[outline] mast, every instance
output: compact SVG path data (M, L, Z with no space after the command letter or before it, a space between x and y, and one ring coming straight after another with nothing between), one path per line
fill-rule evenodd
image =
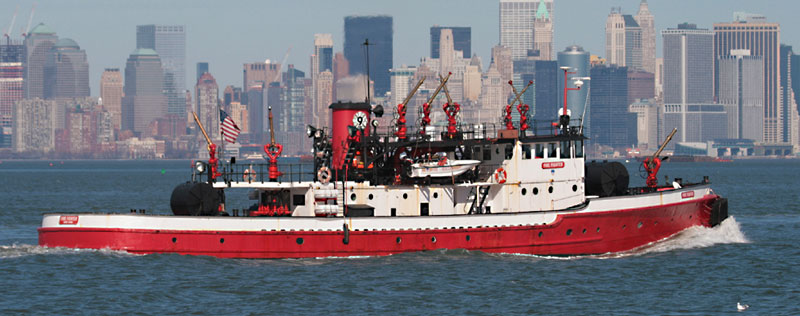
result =
M368 38L365 38L365 42L361 45L363 45L365 50L366 72L367 77L366 80L367 83L366 88L366 104L370 104L370 81L369 60L369 45L375 45L369 43Z

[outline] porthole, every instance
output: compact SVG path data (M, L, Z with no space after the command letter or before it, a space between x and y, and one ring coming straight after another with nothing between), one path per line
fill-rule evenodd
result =
M568 229L566 232L566 235L569 236L571 235L572 231L572 229Z
M404 193L403 195L403 199L407 199L408 197L407 193Z
M355 201L356 199L356 194L354 193L353 192L350 196L351 201Z
M522 188L521 193L522 195L526 195L527 191L527 190L526 188Z
M623 225L622 228L624 231L626 229L626 225Z
M178 238L173 237L172 239L172 243L176 243L177 239Z
M599 233L600 231L600 227L597 227L596 232Z
M432 243L436 243L437 241L436 237L432 237L431 240Z
M538 234L538 237L542 237L543 233L541 230Z
M582 231L583 234L585 234L587 230L584 228Z
M577 185L573 185L572 187L572 191L575 192L576 192L578 188Z
M304 243L304 239L302 238L298 238L297 237L296 242L298 245L302 245Z
M499 147L495 149L496 154L499 154Z
M470 241L471 238L470 235L466 235L466 241Z
M534 195L538 195L539 190L537 189L539 188L534 187L533 190L532 189Z
M369 201L370 200L373 200L374 197L373 194L370 193L368 196Z
M641 229L640 228L644 225L642 224L644 223L640 222L637 224L637 228Z
M553 186L549 186L551 187L548 187L548 193L553 193Z
M654 222L654 226L657 225L658 225L658 223L660 222L656 221Z
M396 243L399 244L403 241L402 240L401 237L397 237L396 239Z
M434 192L433 194L433 198L438 198L438 192Z
M224 238L220 238L220 242L221 244L225 242L225 239Z
M691 215L690 214L689 219L692 219L693 216Z

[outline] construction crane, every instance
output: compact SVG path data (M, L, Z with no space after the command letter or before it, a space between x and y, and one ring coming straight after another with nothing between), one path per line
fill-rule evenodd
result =
M27 36L27 32L30 31L32 21L34 16L36 5L36 3L35 2L32 6L31 12L30 14L26 28L23 30L22 34L23 38Z
M4 35L6 38L10 38L11 32L15 23L19 7L20 6L17 6L13 15L12 18L11 22L9 26L4 33Z
M279 64L278 65L278 70L274 79L268 83L268 84L279 80L281 75L281 68L287 61L292 47L290 46L285 54L281 63Z

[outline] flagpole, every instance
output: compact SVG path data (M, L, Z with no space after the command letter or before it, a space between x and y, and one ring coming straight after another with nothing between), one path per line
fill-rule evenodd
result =
M222 132L222 128L221 113L221 103L219 99L217 101L217 118L219 134L221 142L223 163L225 160L225 145L226 141Z

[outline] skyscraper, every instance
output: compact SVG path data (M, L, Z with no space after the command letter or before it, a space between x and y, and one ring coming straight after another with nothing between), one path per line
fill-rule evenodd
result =
M311 60L312 93L310 103L311 119L310 124L315 126L326 125L328 122L330 114L328 107L333 101L333 73L333 42L331 34L315 34L314 39L314 53Z
M333 64L333 83L334 87L336 82L341 79L349 76L349 62L344 56L343 52L338 52L334 55ZM335 87L332 94L332 99L335 103L338 100Z
M196 77L195 81L199 80L203 73L209 72L209 63L207 62L198 62L196 65Z
M219 88L215 79L210 73L205 72L196 83L195 90L195 98L197 106L196 113L201 122L212 141L216 141L221 140L221 136L219 127L220 123L219 116L218 98L219 94ZM203 134L197 134L198 138L203 138Z
M606 21L606 56L609 64L627 67L631 69L637 69L642 68L642 29L636 21L631 15L623 15L620 8L613 8Z
M637 144L636 135L636 114L628 112L629 107L627 102L628 92L627 67L599 65L591 68L591 91L590 95L591 111L590 116L591 126L590 135L591 143L616 148L622 148Z
M164 74L164 90L168 100L168 113L172 114L185 115L185 106L184 93L186 85L186 72L185 68L186 50L186 39L185 26L181 25L139 25L137 28L137 48L154 49L160 57Z
M628 75L628 103L629 105L633 103L637 100L650 99L654 98L655 94L654 90L655 82L654 74L640 69L629 70Z
M663 42L664 78L664 104L679 104L682 118L679 126L678 141L685 142L687 129L686 122L687 104L710 103L713 99L713 81L714 65L713 44L714 32L706 29L698 29L695 24L682 23L676 28L672 28L662 31Z
M265 112L264 103L264 99L265 91L263 83L256 83L245 88L248 102L247 107L248 118L249 122L248 131L250 135L249 138L250 143L264 143L265 140L264 135L264 116Z
M19 100L14 106L13 137L13 147L15 152L27 152L31 151L42 152L52 152L55 148L56 110L56 103L52 100L45 100L40 98Z
M264 86L272 82L279 81L280 79L279 73L281 65L277 63L274 63L269 60L264 61L266 62L247 63L243 65L243 86L248 87L260 83Z
M642 33L641 37L642 61L642 68L649 73L655 73L656 45L656 37L654 23L654 17L649 10L647 0L642 0L640 4L639 10L634 18L641 28Z
M724 104L728 115L728 138L739 139L751 139L757 142L761 142L763 138L763 132L764 78L763 74L764 70L763 56L750 56L749 50L735 50L728 56L720 56L717 61L717 66L719 98L719 103Z
M736 49L748 49L752 56L762 56L764 63L764 142L771 143L788 142L789 135L785 135L784 125L788 125L789 114L783 112L779 104L780 66L780 25L776 23L770 23L762 16L737 13L735 21L726 23L717 23L713 24L714 32L713 57L730 56L730 51Z
M491 64L495 64L495 69L499 72L502 83L502 98L505 99L511 92L511 88L506 83L513 78L514 69L513 68L513 49L500 45L492 47L491 53L492 55ZM526 57L522 59L528 58Z
M440 73L445 74L453 71L455 55L454 43L453 38L453 34L451 29L442 29L441 31L439 44L440 42L440 56L439 60L440 62L439 69Z
M534 60L543 60L548 61L553 60L553 22L551 14L553 7L553 2L549 1L549 9L547 3L543 0L539 1L534 19L534 34L533 53L529 53L528 56L533 57Z
M511 49L513 60L524 59L529 56L544 60L552 60L553 8L553 0L501 0L499 4L500 18L500 44Z
M40 23L30 30L25 39L23 44L25 48L24 71L24 86L26 99L40 98L44 98L44 88L45 84L44 71L47 56L50 52L51 48L58 40L56 32L42 23Z
M380 97L390 90L390 75L389 71L393 65L393 17L385 16L346 16L344 23L345 34L344 45L344 56L349 62L349 69L351 74L367 74L365 55L366 50L364 46L365 40L369 40L369 66L370 78L375 84L374 91Z
M792 69L800 66L792 63L793 50L791 45L780 44L780 51L780 104L781 112L784 113L781 126L784 137L783 142L788 142L793 145L800 145L800 130L797 129L800 125L800 117L798 117L797 105L795 102L795 96L796 90L793 89L793 83L795 79L792 75Z
M24 97L23 81L24 75L23 61L24 57L24 47L20 42L7 38L4 42L0 44L0 129L5 128L10 128L12 125L13 109L14 103ZM6 146L11 144L6 140Z
M557 61L547 61L530 58L526 60L518 60L514 61L514 82L518 92L532 80L534 84L526 92L522 97L522 102L529 105L530 109L528 115L540 123L551 122L556 121L559 107L559 92L558 88L560 71L559 71ZM512 116L517 120L520 114L515 107L512 112Z
M402 66L392 69L391 72L392 99L390 104L393 107L403 102L415 84L414 79L416 71L416 67L403 65Z
M146 136L147 127L155 120L164 117L167 113L167 99L163 93L164 85L164 74L159 57L155 50L141 48L133 51L127 61L125 71L124 94L122 105L122 130L132 130L137 135Z
M588 77L590 73L590 53L586 51L580 46L576 45L572 45L567 47L564 51L558 53L558 67L570 67L574 73L573 77ZM588 116L589 109L586 108L589 101L587 98L589 91L589 84L578 90L571 90L567 91L567 98L568 108L571 112L573 118L582 118L585 112ZM557 92L563 91L563 79L559 76L557 80L558 84ZM563 104L563 97L562 93L558 93L558 105ZM575 88L574 81L569 79L567 87Z
M48 99L88 97L90 95L89 78L89 67L85 50L81 50L79 46L74 40L66 38L61 38L52 46L51 50L46 59L44 71L44 96Z
M122 74L118 68L106 68L102 75L100 82L100 95L103 107L112 115L113 129L120 129L121 127L122 104L123 90L123 83Z
M451 27L434 25L430 29L430 51L431 49L430 58L440 58L439 50L441 30L446 29L451 29L454 46L454 50L463 52L463 58L470 58L472 53L471 48L471 27Z

